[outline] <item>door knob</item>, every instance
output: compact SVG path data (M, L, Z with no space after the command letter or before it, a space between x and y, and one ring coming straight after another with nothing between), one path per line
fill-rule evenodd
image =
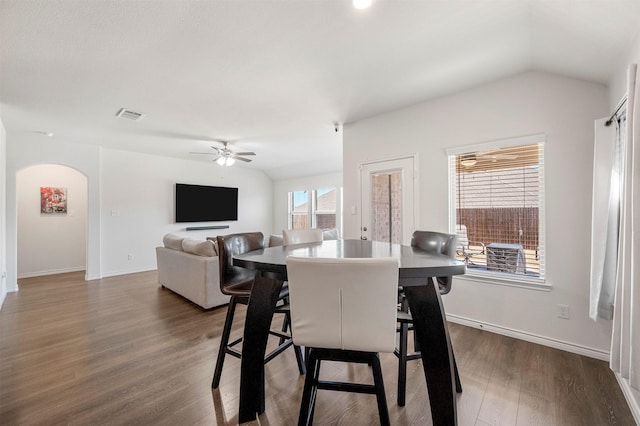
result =
M367 236L363 235L362 237L361 235L361 240L367 240L368 239Z

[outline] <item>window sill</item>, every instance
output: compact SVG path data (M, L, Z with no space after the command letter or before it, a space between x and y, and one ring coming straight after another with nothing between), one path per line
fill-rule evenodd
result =
M489 284L499 285L522 288L541 291L550 291L552 287L544 281L545 279L530 277L519 276L512 274L504 274L480 271L475 270L468 267L465 275L455 276L455 279L466 281L472 281L481 282Z

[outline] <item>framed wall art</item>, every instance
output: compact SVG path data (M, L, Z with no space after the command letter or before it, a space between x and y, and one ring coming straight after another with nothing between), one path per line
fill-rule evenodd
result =
M55 187L40 187L40 196L41 214L67 214L67 188Z

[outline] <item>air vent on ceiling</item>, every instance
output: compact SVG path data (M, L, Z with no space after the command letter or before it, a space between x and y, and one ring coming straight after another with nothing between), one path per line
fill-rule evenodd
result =
M120 109L116 115L117 117L129 119L134 121L138 121L142 119L144 116L144 114L122 108L123 109Z

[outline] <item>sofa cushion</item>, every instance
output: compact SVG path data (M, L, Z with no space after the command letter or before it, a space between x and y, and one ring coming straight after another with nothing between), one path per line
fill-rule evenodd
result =
M171 249L179 251L183 251L182 241L186 238L173 233L167 233L163 238L163 243L165 247Z
M208 257L213 257L217 255L213 242L209 240L202 241L189 238L185 238L182 242L182 248L184 252L196 255Z

